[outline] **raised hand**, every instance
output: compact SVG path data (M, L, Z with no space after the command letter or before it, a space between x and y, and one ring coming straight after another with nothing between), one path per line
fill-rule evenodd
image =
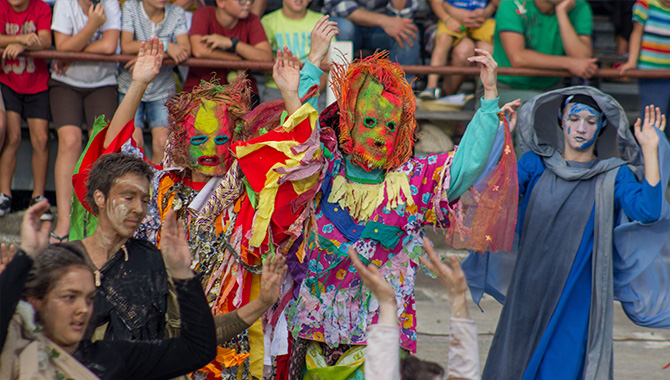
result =
M396 306L396 302L395 293L391 285L387 282L374 264L370 264L366 267L361 261L358 256L358 254L352 246L348 252L349 256L361 279L366 288L367 286L381 305L391 305Z
M280 254L276 254L272 260L267 259L263 265L263 268L261 276L261 285L259 298L265 306L269 307L275 304L280 296L281 286L284 274L287 270L286 257Z
M329 20L329 16L327 15L318 20L311 33L311 46L308 58L309 61L316 66L319 67L323 60L327 56L332 38L340 33L337 27L337 23Z
M282 93L287 92L293 92L297 93L298 91L300 79L300 62L298 58L294 56L290 50L286 47L277 51L277 57L273 69L273 76L278 88Z
M0 273L2 273L6 267L13 258L16 252L16 246L12 244L12 245L8 246L3 242L0 246Z
M460 263L457 257L453 256L449 257L449 265L443 262L433 248L429 239L424 236L424 248L429 259L428 261L424 257L420 257L421 262L435 275L442 285L451 300L454 316L461 318L469 318L469 314L466 302L466 293L468 288L464 274L461 268Z
M20 234L21 240L21 249L28 255L34 258L40 251L48 245L49 235L51 228L51 221L41 221L40 218L49 208L49 204L47 200L43 199L28 208L25 213L22 221Z
M194 272L190 269L191 261L191 254L186 239L183 222L176 219L176 215L171 208L167 213L162 227L162 231L161 240L162 238L161 251L168 271L174 279L190 279L194 277Z
M162 65L163 53L163 47L158 37L153 37L149 41L141 43L139 52L132 69L132 80L141 84L148 85L158 74Z
M488 51L481 49L475 49L475 53L480 54L467 59L470 63L475 62L481 64L480 76L481 82L485 90L484 99L493 99L498 96L497 89L497 68L498 66L496 62Z
M521 105L521 99L517 99L513 101L508 103L507 103L501 108L501 112L503 112L507 118L509 125L510 133L515 129L517 121L517 110Z
M412 46L418 39L418 27L414 24L412 19L403 18L401 17L388 16L382 26L383 30L390 36L396 40L401 49L405 49L405 45Z
M643 150L656 150L658 147L659 139L657 134L653 127L657 127L662 131L665 129L666 121L665 115L661 114L660 108L650 105L645 107L644 123L638 118L634 125L634 133L639 143Z

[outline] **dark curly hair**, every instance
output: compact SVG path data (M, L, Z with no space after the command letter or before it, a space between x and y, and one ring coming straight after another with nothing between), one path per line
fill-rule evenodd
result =
M99 210L94 200L94 194L96 190L99 190L107 197L113 184L116 179L123 176L128 173L133 173L145 178L151 183L154 173L150 165L141 159L122 153L114 153L112 154L105 154L97 159L89 173L84 201L88 204L95 215L99 215Z

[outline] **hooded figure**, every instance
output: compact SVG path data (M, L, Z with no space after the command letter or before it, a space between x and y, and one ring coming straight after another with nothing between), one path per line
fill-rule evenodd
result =
M670 161L670 149L663 133L646 122L642 129L636 124L636 134L643 145L655 152L653 141L658 135L658 158L652 153L645 157L630 131L624 111L613 98L591 87L580 86L552 91L531 99L519 111L519 134L524 154L518 162L519 210L514 252L510 255L499 253L472 253L462 264L474 297L477 303L485 291L504 305L482 378L528 379L543 378L570 379L612 379L613 298L620 300L632 321L645 326L670 327L670 303L668 281L668 232L670 228L670 211L663 195L668 179L668 167L645 179L644 163L653 168Z

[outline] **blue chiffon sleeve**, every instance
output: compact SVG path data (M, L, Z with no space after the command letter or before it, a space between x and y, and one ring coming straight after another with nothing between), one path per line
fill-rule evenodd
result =
M614 246L613 264L614 272L614 298L620 301L624 310L631 321L641 326L670 329L670 207L663 197L663 190L667 189L670 172L670 147L663 133L657 130L659 137L659 160L661 179L660 183L653 187L648 184L637 184L637 189L628 189L629 193L621 195L620 201L624 212L621 216L621 222L614 230L613 240ZM633 186L632 183L622 183L617 192L625 190L626 186Z

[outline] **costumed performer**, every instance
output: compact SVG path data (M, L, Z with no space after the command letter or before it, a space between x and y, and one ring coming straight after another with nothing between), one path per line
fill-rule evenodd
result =
M255 251L245 250L243 226L252 222L255 210L252 204L253 192L244 184L241 170L233 160L230 152L231 140L245 139L263 131L261 127L251 131L245 118L248 111L249 91L245 81L240 80L228 87L206 82L189 93L183 93L170 99L171 118L173 125L165 163L156 166L148 217L144 219L136 235L160 242L161 227L167 211L173 210L186 221L190 246L194 254L193 267L200 274L214 314L218 332L239 331L249 327L251 338L245 333L231 341L228 334L219 334L219 343L225 342L226 348L220 347L216 361L202 370L209 376L224 376L237 377L238 369L246 377L253 376L260 378L263 372L263 330L258 318L276 302L280 291L280 283L260 281L261 256L270 250L276 250L275 241L264 240ZM92 164L99 155L119 151L145 158L132 139L132 119L148 81L136 80L132 85L109 126L105 126L96 134L83 154L78 172L73 178L76 193L79 198ZM308 122L292 129L277 131L298 146L314 133ZM301 181L288 180L285 193L294 196L293 183L307 184L318 176ZM94 231L92 215L87 214L84 232ZM250 365L250 349L257 347L257 366ZM168 308L169 324L177 323L178 313ZM308 162L319 155L320 151L311 150L312 156L300 155L299 159ZM252 112L249 116L266 117L268 128L276 126L274 119ZM283 268L283 255L277 255L272 262L279 261L275 268ZM287 215L295 215L287 212L282 215L281 223L290 223ZM280 225L272 236L281 236L282 230ZM274 131L263 134L264 139L271 135ZM284 270L278 270L279 278ZM266 228L275 228L274 223Z
M324 111L319 120L322 141L327 159L325 177L313 204L315 224L301 243L299 258L305 257L301 264L289 262L289 273L301 284L287 313L290 329L295 338L290 365L290 379L301 378L306 360L307 372L334 379L361 376L368 325L378 320L378 304L364 288L347 255L349 248L354 247L364 263L377 265L385 279L393 286L399 306L400 347L416 352L416 323L414 305L414 280L422 244L422 232L425 225L459 228L462 233L468 232L459 217L457 201L483 173L490 156L499 125L495 62L487 52L479 51L470 61L481 65L481 79L486 91L480 108L469 125L458 149L454 152L419 158L412 157L415 127L415 98L400 66L391 62L383 52L355 61L351 65L334 67L336 102ZM317 82L322 71L307 61L301 72L301 91ZM480 243L503 248L506 244L503 236L481 231ZM487 216L495 219L502 214L503 224L508 220L504 202ZM498 186L499 193L509 193L514 201L510 211L515 216L517 192ZM500 162L516 162L510 145ZM509 218L511 225L507 229L513 237L514 218ZM511 177L511 173L497 173L503 178Z
M611 97L592 87L579 86L547 92L530 100L519 111L519 133L525 153L518 162L519 197L518 246L517 254L472 252L463 264L474 298L477 302L485 291L504 305L483 373L484 379L612 379L613 299L620 300L629 318L638 324L657 327L670 327L670 302L668 233L670 213L663 194L667 186L668 168L658 169L670 162L668 143L661 130L665 127L665 118L658 109L647 107L643 123L639 118L634 126L635 142L622 107Z

